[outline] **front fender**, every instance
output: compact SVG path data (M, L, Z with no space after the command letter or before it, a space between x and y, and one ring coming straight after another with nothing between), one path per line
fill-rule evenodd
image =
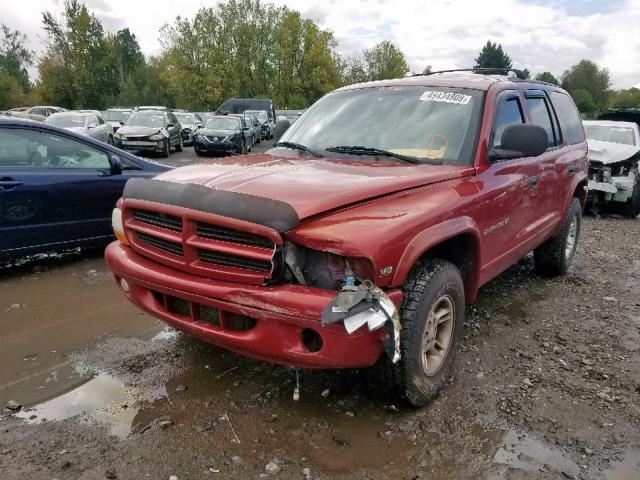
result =
M437 246L460 235L468 235L471 240L471 247L473 251L469 252L471 261L465 277L465 295L468 303L473 303L477 294L481 261L480 238L480 232L476 223L472 218L464 216L447 220L427 228L415 236L407 245L398 263L391 285L395 287L401 286L405 281L411 269L425 253Z
M576 196L580 199L581 205L583 209L585 208L588 184L588 176L586 172L580 170L572 180L570 187L567 191L562 211L561 219L564 219L565 217L573 197ZM561 220L552 236L559 235L563 222ZM582 188L585 190L578 192L575 196L574 194L578 188ZM584 184L583 187L579 185Z

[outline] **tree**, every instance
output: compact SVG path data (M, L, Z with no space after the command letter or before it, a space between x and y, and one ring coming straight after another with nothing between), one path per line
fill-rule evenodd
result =
M100 108L104 106L105 100L115 81L111 58L107 53L104 30L99 20L89 12L86 6L77 0L65 0L63 7L62 21L57 20L51 12L43 12L43 27L47 36L48 46L46 54L39 63L40 76L43 89L54 103L70 108ZM60 85L67 81L65 92L60 95Z
M640 89L636 88L631 88L629 89L624 89L613 92L610 97L608 106L611 108L622 109L636 108L640 108Z
M592 95L590 91L583 89L576 89L572 91L572 96L577 107L580 112L584 114L591 115L597 110L597 106Z
M549 72L545 70L545 72L540 73L535 76L535 80L551 84L558 85L560 84L559 80Z
M373 48L364 50L361 55L347 58L345 61L345 67L342 71L342 84L345 85L370 81L403 77L409 72L409 67L404 54L399 48L389 41L382 41L374 46Z
M493 43L489 40L488 40L475 60L475 68L494 68L502 70L512 68L512 63L510 58L503 50L501 44Z
M433 72L432 67L431 65L427 65L422 71L422 75L428 75L432 73Z
M562 78L562 87L568 91L575 98L578 94L584 101L584 109L579 108L581 112L592 112L606 107L609 94L610 79L609 74L606 68L600 68L593 62L589 60L582 60L563 73ZM589 93L591 103L586 101L587 97L584 92Z
M373 48L364 51L364 58L365 66L369 80L378 80L396 78L405 76L409 71L409 67L404 54L400 49L391 42L386 40L376 44Z
M27 40L26 35L16 30L12 30L3 23L0 27L0 72L7 76L13 77L18 83L23 94L30 89L30 83L27 68L33 64L33 60L34 52L25 47Z

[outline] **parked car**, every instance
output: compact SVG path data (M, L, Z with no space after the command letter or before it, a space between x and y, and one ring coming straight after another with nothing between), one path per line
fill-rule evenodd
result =
M250 131L252 136L252 140L254 145L261 142L262 136L261 128L261 124L255 115L250 114L245 111L244 115L247 122L250 128Z
M319 99L267 153L179 168L151 180L131 180L117 205L122 221L113 224L119 240L107 246L106 259L122 293L137 306L190 335L238 353L286 365L321 368L362 368L377 365L391 393L417 407L433 399L448 380L456 348L463 335L465 305L474 304L479 288L533 250L536 271L546 275L562 275L573 262L580 234L582 211L587 192L587 145L578 111L568 93L558 87L513 76L444 72L344 87Z
M235 98L226 100L217 110L217 113L230 113L239 114L243 113L247 110L263 110L267 112L270 119L271 119L275 122L276 115L272 99Z
M4 116L9 116L26 119L40 121L44 121L46 117L54 113L66 111L65 108L49 106L38 106L34 107L20 107L11 109L3 113Z
M175 115L182 127L182 134L183 144L188 145L192 145L194 141L194 136L198 128L202 127L204 123L201 117L197 113L183 112L176 112Z
M194 150L197 155L201 155L219 153L230 153L245 154L248 150L248 145L245 131L244 131L241 119L234 116L215 116L207 121L204 126L198 130L194 138Z
M141 151L159 153L165 157L169 157L171 148L175 147L176 151L182 151L183 143L180 123L172 112L151 109L133 112L122 127L118 130L114 136L116 146L128 150Z
M260 123L260 127L261 139L269 139L273 138L273 133L274 121L270 120L268 115L266 111L262 110L247 110L244 114L250 114L256 117Z
M51 114L43 123L66 129L101 141L110 144L114 144L114 137L113 130L110 124L104 121L101 115L94 112L84 111L69 111Z
M285 120L289 121L290 125L296 122L304 112L306 110L277 110L276 113L278 121Z
M595 208L601 203L612 203L621 206L625 215L634 218L640 214L640 131L638 123L632 122L603 120L583 121L584 128L589 148L589 203Z
M167 171L170 167L144 160L94 139L43 123L6 117L0 119L0 258L5 259L30 254L74 247L105 244L112 239L111 218L115 203L122 193L125 183L132 178L148 178Z
M110 123L115 133L122 125L123 125L130 116L132 112L132 109L122 108L112 108L103 112L103 117L106 121Z
M170 111L167 107L163 106L138 106L133 109L133 111L152 110L165 112Z
M249 123L249 119L243 114L230 114L229 117L235 117L240 119L247 149L247 153L248 152L252 151L252 148L255 143L254 129L252 125Z

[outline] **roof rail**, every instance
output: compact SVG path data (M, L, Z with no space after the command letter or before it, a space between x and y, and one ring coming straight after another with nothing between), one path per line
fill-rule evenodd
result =
M525 73L521 70L512 68L486 67L475 67L473 68L451 69L445 70L435 71L427 73L422 73L411 75L412 76L426 76L436 74L458 72L469 72L491 74L496 74L496 72L503 72L507 74L512 71L517 78L523 80L527 79Z

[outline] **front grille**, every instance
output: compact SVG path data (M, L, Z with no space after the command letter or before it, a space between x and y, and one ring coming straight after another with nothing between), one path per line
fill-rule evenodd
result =
M272 267L272 263L244 257L208 250L198 249L198 257L201 261L219 265L263 272L270 272Z
M275 246L273 241L265 237L246 232L241 231L210 224L197 222L196 231L197 235L203 238L211 239L221 241L271 249Z
M133 215L133 219L139 222L163 228L179 232L182 230L182 222L181 218L168 214L143 210L134 210Z
M220 313L219 309L202 304L197 304L198 312L198 319L212 324L220 327Z
M222 142L222 140L226 137L210 136L206 136L207 139L211 142Z
M182 245L178 243L173 242L157 237L152 236L141 232L137 232L137 235L140 241L147 244L159 249L176 255L183 256L184 254Z

